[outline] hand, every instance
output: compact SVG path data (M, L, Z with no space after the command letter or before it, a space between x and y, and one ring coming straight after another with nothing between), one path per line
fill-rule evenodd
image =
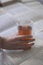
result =
M34 43L31 43L32 42L36 40L32 38L32 36L28 36L30 39L26 41L26 40L24 40L24 38L28 38L26 36L24 37L23 35L22 37L16 37L17 38L5 39L3 40L3 44L2 44L3 46L2 47L3 49L8 49L8 50L18 50L18 49L23 49L24 50L30 49L32 45L34 45ZM28 43L28 42L30 42ZM29 43L30 43L30 44Z

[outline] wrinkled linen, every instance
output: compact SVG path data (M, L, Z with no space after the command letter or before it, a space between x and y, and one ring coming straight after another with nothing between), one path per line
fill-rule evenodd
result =
M1 0L1 4L2 3L8 2L13 0Z
M2 32L2 31L11 27L14 25L16 25L15 22L15 21L11 14L10 13L6 13L0 16L0 32Z
M28 50L27 51L18 51L18 50L16 51L13 50L13 51L6 51L5 49L4 52L6 51L6 53L4 53L6 55L2 57L5 58L4 62L5 61L5 64L9 65L10 64L10 65L14 65L15 64L15 65L25 65L25 64L28 65L29 64L29 65L32 65L33 64L33 65L38 65L39 64L39 65L43 65L43 40L42 39L43 37L41 37L40 40L39 37L36 37L36 41L35 41L35 44L34 47L30 51ZM21 21L21 20L24 21L24 18L25 20L34 20L35 23L34 23L35 25L33 26L38 27L37 30L40 30L40 26L42 26L41 28L43 27L42 25L43 25L43 24L41 24L36 22L40 22L43 21L43 20L39 20L42 19L43 17L41 16L42 14L39 16L39 14L35 14L35 12L34 12L36 9L34 9L34 11L28 7L29 9L27 9L27 6L26 6L26 9L24 10L24 7L22 5L21 6L19 5L19 7L17 7L18 5L16 5L15 9L14 8L11 9L10 7L9 11L8 11L10 14L7 13L6 15L4 15L6 17L3 19L4 20L4 23L7 23L8 22L9 23L9 21L11 21L11 20L9 20L10 19L10 16L12 18L12 14L14 18L14 21L16 19L16 21ZM4 29L2 30L3 32L0 32L0 36L2 36L2 37L9 37L9 36L13 36L14 32L17 33L18 31L17 31L17 28L14 23L14 27L8 28L8 29L6 27L7 24L6 25L4 24L5 27L6 29L5 31ZM43 36L43 33L41 32L41 35L39 34L38 36L40 35L40 36ZM21 10L20 10L20 7L21 7ZM23 10L22 10L22 7L23 7ZM8 20L7 22L5 21ZM18 8L16 9L16 7ZM28 10L26 11L26 9ZM3 25L2 26L4 28ZM22 15L21 12L22 12ZM40 10L38 9L38 10ZM38 19L38 18L40 18ZM36 32L36 30L35 31ZM18 9L19 9L19 10ZM17 10L18 10L18 11ZM22 10L22 11L21 11ZM23 10L24 10L24 11ZM25 11L25 12L24 12ZM40 12L39 12L40 13ZM18 15L19 14L19 15ZM40 17L41 17L41 18ZM8 18L9 18L9 19ZM1 20L2 20L2 19ZM39 24L40 24L40 25ZM39 26L38 26L39 25ZM26 60L27 60L27 61ZM25 61L25 62L24 62Z

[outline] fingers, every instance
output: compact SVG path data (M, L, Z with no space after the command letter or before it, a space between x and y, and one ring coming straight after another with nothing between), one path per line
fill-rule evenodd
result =
M32 38L34 36L30 35L21 35L14 37L6 40L11 41L12 41L15 40L13 41L24 40L26 38Z
M34 43L30 43L36 40L32 38L32 36L29 37L31 38L26 38L26 35L25 37L21 37L17 38L19 37L13 39L9 39L9 40L2 38L0 38L0 48L4 49L13 50L17 50L20 49L18 50L22 49L25 50L31 48L32 45L34 45ZM25 38L25 39L24 40L24 38ZM28 44L29 43L31 44Z
M29 39L25 40L27 39L21 40L23 39L14 40L16 39L11 40L11 39L6 41L5 39L4 44L8 45L6 44L10 45L8 44L12 45L17 44L27 43L30 43L36 40L32 38L31 39L27 40Z
M23 49L28 49L32 47L32 45L33 45L35 44L30 42L32 42L36 39L32 39L28 41L20 41L22 40L18 41L15 42L15 40L11 41L8 41L4 42L3 49L13 50L17 50L20 49L18 50L22 49L25 50ZM30 44L29 45L29 43L30 43Z
M6 40L6 41L10 42L14 43L12 42L18 43L29 42L35 41L34 37L33 39L31 35L31 38L21 37L14 38Z
M33 45L35 44L33 43L29 44L25 44L23 48L21 49L26 50L30 50Z
M12 50L18 50L22 49L25 50L30 48L35 44L33 43L27 44L26 42L24 43L5 43L3 47L3 49Z

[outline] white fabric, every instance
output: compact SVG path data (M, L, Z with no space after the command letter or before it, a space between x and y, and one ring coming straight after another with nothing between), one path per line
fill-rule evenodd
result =
M43 65L43 51L42 51L43 49L42 47L39 47L39 46L38 47L34 47L31 50L27 50L27 51L18 51L18 50L17 51L14 50L14 51L6 51L6 59L7 59L7 61L6 60L4 61L9 64L10 63L10 65L13 65L14 64L14 65ZM39 42L38 42L39 43ZM41 51L42 51L42 52ZM19 57L19 58L18 58ZM40 59L41 59L41 60ZM42 62L41 61L42 61Z
M38 38L42 40L43 40L43 32L39 32L41 33L37 34L37 38Z
M7 13L6 13L0 16L0 32L2 32L2 31L11 27L14 25L16 25L15 22L15 21L11 14Z
M5 62L7 64L9 65L10 64L10 65L43 65L43 48L42 48L43 47L43 40L42 40L43 39L43 32L41 32L41 36L40 33L36 37L38 37L37 41L35 42L36 44L34 45L34 47L29 51L28 49L27 51L22 51L23 52L13 51L13 52L10 52L9 53L6 51L6 53L7 55L5 55L5 59L6 59ZM19 20L19 21L24 21L24 20L34 20L36 22L34 23L34 31L36 33L36 29L38 31L37 33L40 31L40 28L43 29L43 20L40 20L42 14L39 17L39 14L38 14L34 12L35 10L34 11L33 10L29 8L28 10L27 7L25 8L24 7L19 5L20 7L17 7L17 9L16 8L14 9L12 8L12 10L11 9L9 11L10 13L13 14L15 20L17 20L17 21ZM13 35L19 31L17 31L17 27L14 26L14 27L11 28L0 33L0 36L2 36L2 37L8 37ZM8 23L11 25L9 22L9 21L12 21L8 19L9 17L11 17L10 19L12 18L12 16L8 14L7 14L7 18L6 18L6 15L4 15L6 19L4 19L2 20L0 17L0 20L3 21L3 20L6 21L6 19L7 19ZM5 24L1 26L7 26L7 24ZM25 12L24 12L24 9L25 9ZM39 36L40 36L40 39L39 39ZM42 40L41 42L40 39ZM27 60L26 62L25 60ZM24 63L22 63L23 61ZM18 9L20 9L18 10ZM20 13L18 14L18 13ZM21 13L23 13L21 14ZM38 19L38 21L37 20ZM5 28L7 28L5 27ZM39 39L39 41L38 40ZM21 7L21 8L20 7ZM22 7L23 7L23 8ZM21 10L20 10L21 9ZM40 13L40 12L39 13ZM43 18L43 17L42 17ZM39 20L40 20L40 21ZM6 22L5 22L6 23ZM28 59L28 60L27 59ZM7 60L7 61L6 61ZM25 62L24 61L25 61Z
M12 8L8 9L8 12L10 12L0 16L0 21L3 21L1 22L0 23L0 32L11 27L15 25L15 20L17 24L18 20L19 21L21 22L26 21L32 21L32 19L34 23L36 20L39 20L43 18L43 16L41 15L40 15L34 11L29 7L29 8L26 6L20 3L19 3L15 5L15 7L12 6ZM7 9L6 8L6 10L7 10ZM25 11L25 12L24 13L24 11ZM10 14L9 15L9 13L10 13ZM12 14L12 15L11 16L11 14Z
M29 8L26 6L20 3L19 3L15 5L12 5L10 8L10 6L4 9L8 10L6 11L10 13L11 13L16 20L19 21L31 20L35 20L34 19L39 17L39 19L42 15L41 14L36 12L36 9L35 11L29 7ZM40 14L40 15L39 16L39 14Z
M26 5L31 7L35 7L39 5L40 7L41 3L40 2L34 1L35 2L31 2L23 3Z
M40 50L33 56L22 63L19 65L43 65L43 49L41 50Z
M1 0L1 4L2 3L8 2L13 0Z
M27 2L34 1L36 0L20 0L23 2Z
M31 2L29 3L30 2L26 3L24 4L29 8L30 8L34 11L43 16L43 6L40 2L34 1L36 2Z
M43 19L40 20L35 22L33 27L34 35L40 39L43 39Z
M6 13L6 11L2 8L0 8L0 16Z
M12 27L8 29L7 29L4 31L0 33L1 38L2 37L6 37L4 38L15 36L18 32L18 28L19 27L16 26Z

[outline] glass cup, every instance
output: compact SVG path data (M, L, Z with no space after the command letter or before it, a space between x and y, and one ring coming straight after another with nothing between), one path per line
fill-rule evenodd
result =
M33 27L33 21L20 21L22 22L18 22L18 35L22 35L29 36L31 35L32 37L30 38L31 37L26 37L21 40L26 41L33 39L33 34L32 25ZM27 41L27 43L28 43L28 42Z

